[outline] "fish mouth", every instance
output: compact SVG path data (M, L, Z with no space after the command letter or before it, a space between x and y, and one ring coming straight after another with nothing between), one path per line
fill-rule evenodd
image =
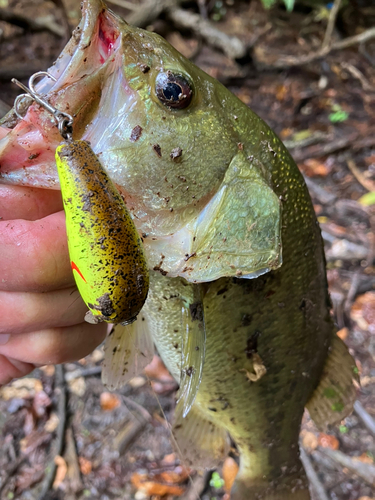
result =
M48 72L53 78L45 76L35 84L35 91L58 110L70 114L73 118L73 139L86 138L89 126L99 106L105 77L112 71L121 46L121 32L118 24L127 24L109 10L101 0L83 0L82 5L82 17L70 40ZM0 123L0 183L39 187L53 189L60 189L55 160L55 151L57 146L63 140L58 131L57 123L53 115L36 103L26 98L20 102L24 119L18 119L13 109Z

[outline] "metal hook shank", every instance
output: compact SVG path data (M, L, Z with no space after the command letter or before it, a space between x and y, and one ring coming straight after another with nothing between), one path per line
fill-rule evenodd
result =
M27 97L32 99L54 116L59 127L59 131L63 137L67 134L66 129L71 127L73 123L73 118L70 114L60 111L49 103L44 97L37 93L34 86L35 79L41 76L46 76L56 81L55 77L47 72L41 71L31 76L29 80L29 88L14 78L10 80L26 92L15 99L15 111L18 117L24 119L19 113L17 108L22 97Z

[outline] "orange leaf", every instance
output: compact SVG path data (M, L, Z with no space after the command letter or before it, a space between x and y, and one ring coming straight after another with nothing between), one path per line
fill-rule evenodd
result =
M55 489L59 488L59 487L64 480L67 472L67 465L63 457L62 457L58 455L54 457L54 461L57 466L55 477L53 484L53 488Z
M304 447L309 449L311 450L315 450L319 444L317 436L312 432L308 431L304 431L306 432L301 433L302 437L302 443Z
M348 336L349 331L347 327L345 327L337 331L337 336L342 340L346 340L346 339Z
M318 442L319 445L324 448L330 448L336 451L339 447L339 442L336 437L324 433L320 433L319 435Z
M131 478L132 484L139 490L145 491L149 495L157 495L161 496L170 495L181 496L184 492L184 488L182 487L171 484L165 484L154 481L147 480L149 475L145 474L134 473Z
M102 392L100 396L100 405L102 410L107 411L111 411L120 406L121 404L120 398L115 394L108 392Z
M357 460L362 462L365 463L370 464L374 464L374 460L366 453L364 453L360 456L356 457L351 457L354 459L352 460Z
M238 465L235 460L231 457L227 457L224 462L222 470L222 474L224 481L224 488L227 493L231 490L233 484L239 468Z
M303 164L299 164L300 169L309 177L320 176L327 176L330 170L325 163L322 163L321 161L311 158L313 159L309 159L305 160Z
M79 462L80 470L83 475L87 475L91 473L92 469L92 462L87 459L83 457L79 457Z

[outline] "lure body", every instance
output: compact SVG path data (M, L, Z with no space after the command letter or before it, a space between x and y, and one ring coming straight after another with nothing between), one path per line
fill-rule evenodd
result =
M130 322L135 319L147 297L149 281L148 270L140 238L124 202L104 170L97 157L86 141L69 141L61 144L56 150L56 159L66 216L68 243L71 265L79 292L96 320L114 323Z

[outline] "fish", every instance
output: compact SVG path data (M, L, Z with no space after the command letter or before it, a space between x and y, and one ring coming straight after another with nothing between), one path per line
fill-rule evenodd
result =
M149 292L144 306L132 324L116 326L106 341L103 380L113 390L138 373L151 360L155 348L180 386L172 432L184 460L197 468L211 467L225 459L233 442L239 452L239 470L231 491L231 499L310 500L308 482L299 456L298 437L304 407L321 430L342 420L351 411L355 396L356 364L336 332L331 315L321 234L305 182L290 154L269 127L231 92L184 57L159 35L132 26L110 11L101 0L83 0L82 20L55 64L48 70L55 80L45 77L34 87L56 108L74 116L73 140L87 140L122 197L138 231L149 268ZM13 109L0 123L0 182L60 190L54 154L62 139L52 116L36 103L21 100L25 118L19 119Z

